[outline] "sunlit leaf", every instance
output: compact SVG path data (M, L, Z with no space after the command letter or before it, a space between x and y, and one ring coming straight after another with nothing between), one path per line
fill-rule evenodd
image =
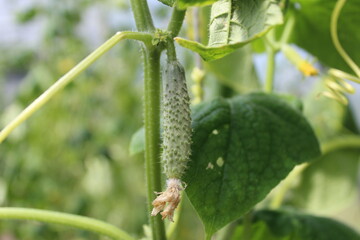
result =
M317 57L320 61L329 66L337 68L346 71L351 71L347 65L342 59L334 47L334 46L330 37L330 20L333 9L337 0L292 0L292 2L296 4L293 11L295 15L296 23L293 31L292 38L295 43ZM347 52L359 66L360 64L360 55L357 53L360 52L360 33L359 29L360 15L360 5L358 1L347 1L342 11L339 19L338 30L339 38L342 45Z
M242 0L220 0L213 4L212 7L209 31L209 41L207 46L196 42L180 38L175 39L180 45L198 53L207 61L218 59L228 54L250 42L264 35L270 28L283 22L282 11L276 2L271 0L256 0L252 1Z

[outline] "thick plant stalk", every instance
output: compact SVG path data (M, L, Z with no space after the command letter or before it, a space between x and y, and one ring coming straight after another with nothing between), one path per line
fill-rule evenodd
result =
M144 113L145 141L146 145L145 150L146 180L147 178L147 191L148 207L150 210L154 192L161 190L161 167L159 159L160 133L160 57L161 49L156 49L156 46L150 45L152 46L142 46L142 51L144 59ZM136 24L137 30L143 32L154 32L155 30L149 8L146 0L130 0ZM165 227L163 221L158 217L154 218L150 218L149 221L153 240L166 240Z
M186 84L185 72L180 63L176 60L171 60L167 62L164 77L163 114L163 144L162 161L167 179L167 189L163 192L157 194L159 195L153 202L154 207L151 215L156 216L160 211L164 220L166 217L171 221L173 221L173 213L180 201L181 192L183 187L180 179L185 171L191 152L190 148L191 142L191 130L190 101Z
M267 36L266 36L268 40L268 44L266 45L267 59L266 74L264 87L264 91L268 93L270 93L273 91L274 83L275 62L276 51L277 51L274 46L269 43L273 43L274 41L275 36L273 30L269 32Z
M171 19L168 26L168 30L170 33L172 38L177 36L180 31L183 21L185 16L186 10L180 10L175 7L174 6L172 14Z
M153 32L156 30L155 29L150 11L146 0L130 0L131 5L135 20L136 26L138 31L145 32L145 31L149 32Z
M161 175L160 152L159 145L160 147L160 52L155 50L152 51L148 50L144 50L144 64L145 74L144 85L145 89L144 94L144 110L145 140L146 142L145 155L147 186L148 207L150 212L152 206L151 204L155 192L161 191ZM166 239L164 223L157 217L155 218L150 218L150 225L152 229L153 240L161 240Z

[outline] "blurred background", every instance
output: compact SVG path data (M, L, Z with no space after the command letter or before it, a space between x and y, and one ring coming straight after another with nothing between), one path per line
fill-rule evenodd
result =
M143 92L141 56L137 42L126 41L116 46L76 79L42 109L12 133L6 141L0 145L0 206L25 207L54 210L95 217L112 223L140 238L144 233L144 226L147 222L143 154L130 155L129 146L132 135L142 126L142 108ZM136 30L128 0L80 0L76 1L34 0L0 0L0 128L2 128L32 101L83 58L117 31ZM221 95L226 97L259 89L265 73L266 55L259 53L254 55L250 45L222 59L208 64L202 63L197 55L179 47L179 57L187 71L189 89L193 84L190 74L195 66L202 66L206 71L204 85L205 99L211 99ZM330 167L329 172L335 172L338 179L330 184L344 190L345 197L331 201L327 205L314 195L323 193L311 192L306 200L301 203L301 197L289 198L289 204L336 217L360 230L360 214L358 184L359 148L343 154L338 152L331 158L337 159L349 154L353 161L341 174ZM40 239L100 239L95 235L84 231L32 222L0 221L0 240ZM314 89L320 80L319 76L306 78L280 53L277 59L275 90L290 93L305 99L305 111L307 98L315 99ZM327 124L332 127L347 117L351 123L351 131L357 134L360 124L360 88L356 85L357 93L351 96L350 108L345 109L332 100L317 99L325 107L307 113L316 120L320 115L326 119L332 119ZM203 232L201 224L190 204L185 199L183 215L180 220L181 231L176 239L201 239ZM149 4L157 27L165 27L169 18L169 8L156 1L150 0ZM194 10L189 12L181 35L190 38L194 36ZM317 176L320 181L327 183L328 171L322 175L316 169L310 171L308 179ZM297 49L302 55L320 69L325 69L317 61L303 50ZM336 201L335 209L324 211L318 206L333 207ZM243 66L235 71L229 62ZM311 190L313 186L300 186ZM326 109L334 110L323 115ZM207 23L203 23L202 28L206 30Z

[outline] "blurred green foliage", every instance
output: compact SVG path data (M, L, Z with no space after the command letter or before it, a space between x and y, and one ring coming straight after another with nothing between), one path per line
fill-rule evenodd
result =
M0 206L28 207L61 211L83 215L101 219L120 227L135 236L143 236L143 225L147 223L144 168L142 153L130 156L128 149L132 135L142 126L142 102L143 98L142 67L138 44L134 42L123 42L103 57L52 100L41 110L13 133L0 147ZM79 33L79 29L86 19L85 15L90 8L106 9L109 13L115 9L126 16L130 13L128 0L89 1L56 1L52 0L42 4L33 2L29 8L17 13L19 24L26 24L41 18L45 25L40 48L30 49L25 46L0 46L0 126L2 127L67 71L95 48ZM299 183L288 195L285 203L294 207L311 211L326 203L340 202L335 212L327 213L332 218L342 214L343 208L352 207L350 201L342 201L348 197L347 193L339 194L334 188L335 184L350 193L352 201L359 192L358 181L359 149L337 148L310 165L298 179ZM228 97L240 93L259 90L260 86L253 64L251 49L247 47L224 58L205 65L206 75L204 90L206 99L212 99L219 95ZM331 100L317 99L318 91L314 91L304 100L304 113L311 123L323 144L345 135L359 136L350 110ZM0 226L0 238L21 239L63 239L99 239L99 236L80 230L31 222L1 221ZM185 196L178 228L172 239L203 239L203 231L198 217ZM132 21L103 19L100 23L105 36L110 36L117 31L132 28ZM194 65L194 55L182 50L180 54L189 75ZM157 21L161 23L168 15L168 8L160 4L156 8ZM359 213L353 218L346 221L354 226L360 217ZM193 36L191 26L186 26L187 36ZM340 167L332 163L341 164L351 160L351 165ZM207 24L203 24L201 31L205 33ZM330 187L328 182L335 182ZM204 36L201 41L206 42Z
M79 77L68 87L57 96L42 110L18 129L0 147L0 193L2 206L21 206L57 210L95 217L112 223L138 235L142 234L142 226L147 220L146 212L144 175L142 171L143 165L140 156L129 157L128 146L131 135L142 123L142 82L134 79L141 79L141 60L137 44L133 42L126 42L117 47L96 64ZM45 90L57 79L72 67L92 50L76 32L81 22L84 13L93 1L68 1L64 4L53 0L48 6L36 6L18 16L21 22L27 22L37 17L45 18L46 25L40 50L23 49L14 52L15 46L3 55L0 71L3 97L6 91L5 84L10 75L21 73L25 77L19 86L15 96L11 96L11 104L4 106L5 99L1 99L1 120L2 126ZM0 237L7 235L22 239L36 239L38 235L45 239L98 239L98 237L78 230L43 225L38 223L24 224L19 227L19 222L10 222L0 223ZM110 35L117 31L105 23L104 30ZM109 9L120 5L114 1L106 1Z

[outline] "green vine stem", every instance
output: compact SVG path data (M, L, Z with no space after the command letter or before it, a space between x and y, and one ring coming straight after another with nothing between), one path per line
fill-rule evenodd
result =
M275 194L270 203L270 208L275 209L279 208L282 204L286 194L289 189L290 189L294 182L303 171L309 164L310 163L304 163L295 167L289 174L281 183L277 188Z
M145 136L145 141L146 145L145 150L146 174L147 178L147 187L148 209L150 214L152 207L152 201L154 198L156 192L161 192L162 188L161 181L160 144L160 88L161 84L160 77L160 51L153 49L153 50L144 50L144 63L145 79L144 85L145 89L144 104L144 114ZM150 225L152 229L153 239L156 240L164 240L166 239L164 223L160 216L150 217Z
M234 221L226 226L222 229L216 234L216 239L219 240L230 240L234 233L236 229L239 225L239 223L238 221ZM246 217L246 216L247 215L243 216Z
M94 219L87 217L70 214L44 210L31 209L27 208L16 208L4 207L0 209L0 219L33 220L39 221L47 223L52 223L65 225L86 230L107 236L113 239L120 240L136 240L125 232L110 224Z
M274 30L270 30L266 37L268 40L266 43L267 60L266 73L264 88L264 91L268 93L271 93L273 90L274 75L275 67L275 60L276 50L274 46L272 44L274 41L275 35Z
M154 198L156 192L161 192L161 174L160 151L160 81L160 62L161 48L158 49L154 46L143 46L142 51L144 59L144 116L145 138L145 161L147 185L147 201L150 225L152 232L152 240L166 240L165 229L164 223L160 216L153 217L149 216L152 208L152 201ZM146 0L131 0L131 4L137 28L140 31L156 32L153 24L151 15Z
M341 149L346 148L351 148L360 149L360 137L356 135L350 135L348 136L342 136L326 142L321 145L321 149L323 154L324 154Z
M267 58L266 77L265 78L264 90L265 92L270 93L273 91L275 66L275 57L277 52L281 49L282 45L286 44L287 43L289 39L295 24L295 16L290 14L289 18L288 18L279 42L275 42L275 29L270 30L266 36L265 37L266 48Z
M183 21L185 16L186 10L180 10L175 7L174 6L170 21L169 22L167 30L170 33L169 38L167 42L166 41L166 46L168 61L175 61L177 60L176 55L176 51L173 38L177 36L179 33L181 29Z
M146 145L145 150L146 175L147 179L147 188L148 208L150 214L152 207L152 201L154 198L154 193L162 191L161 180L160 145L160 95L161 84L160 63L161 47L149 46L143 47L144 63L144 96L144 113L145 141ZM146 0L131 0L131 4L132 6L137 28L140 31L148 31L153 32L155 31ZM176 36L180 31L185 14L185 11L179 10L174 7L172 16L167 30L172 33L167 44L167 53L170 58L176 58L176 53L172 37ZM154 240L165 240L166 238L164 223L159 215L155 217L150 217L150 224L152 231L152 236Z
M177 59L176 55L176 51L173 40L169 40L166 44L167 56L167 60L170 61L176 61Z
M118 32L79 63L62 77L58 80L47 90L41 95L37 98L27 107L13 120L7 125L4 128L0 133L0 143L18 126L36 112L40 108L46 103L57 93L61 90L67 85L77 76L87 68L105 53L111 49L115 45L120 41L126 39L133 39L138 40L143 42L147 45L151 44L152 35L147 33L127 32Z
M246 213L243 217L243 231L241 239L246 240L251 240L252 238L252 229L251 229L253 214L251 210L250 212Z
M291 14L288 18L285 25L284 29L282 33L280 41L280 45L279 48L281 48L281 45L285 44L289 41L290 37L295 25L295 15L293 14Z
M156 192L161 192L161 174L160 151L160 88L161 84L160 77L160 62L161 48L158 49L154 46L142 46L142 52L144 60L144 116L145 138L145 159L147 188L147 201L150 225L152 232L152 240L166 240L165 227L163 222L160 216L152 217L150 215L152 207L152 201L154 198ZM131 0L131 4L137 28L140 31L156 32L153 24L151 15L146 0Z
M181 29L184 19L186 11L187 10L180 10L175 7L174 6L172 14L167 30L171 33L171 37L173 38L177 36L179 33Z
M147 184L148 209L150 214L152 207L152 201L154 198L154 192L161 192L161 178L160 147L160 92L161 86L160 75L160 57L162 49L154 46L143 47L144 63L144 96L144 113L145 141L146 145L145 150L145 156ZM131 0L131 4L132 6L137 28L140 31L145 31L154 32L155 30L146 0ZM159 215L155 217L150 217L150 224L152 231L152 236L154 240L165 240L166 238L164 223ZM177 35L180 30L185 13L185 11L181 11L174 8L168 29L171 33L171 38ZM171 58L176 58L175 48L173 44L173 40L169 38L169 42L167 45L168 51L168 55Z
M356 75L360 77L360 69L356 64L350 57L346 52L342 46L339 40L337 32L337 28L339 16L342 9L346 2L346 0L338 0L332 13L330 27L330 31L332 40L335 47L341 56L344 60L350 67L355 73Z
M137 29L139 30L137 31L148 32L154 32L155 30L155 26L154 28L153 22L149 9L147 2L147 0L131 0L131 5L133 12Z

